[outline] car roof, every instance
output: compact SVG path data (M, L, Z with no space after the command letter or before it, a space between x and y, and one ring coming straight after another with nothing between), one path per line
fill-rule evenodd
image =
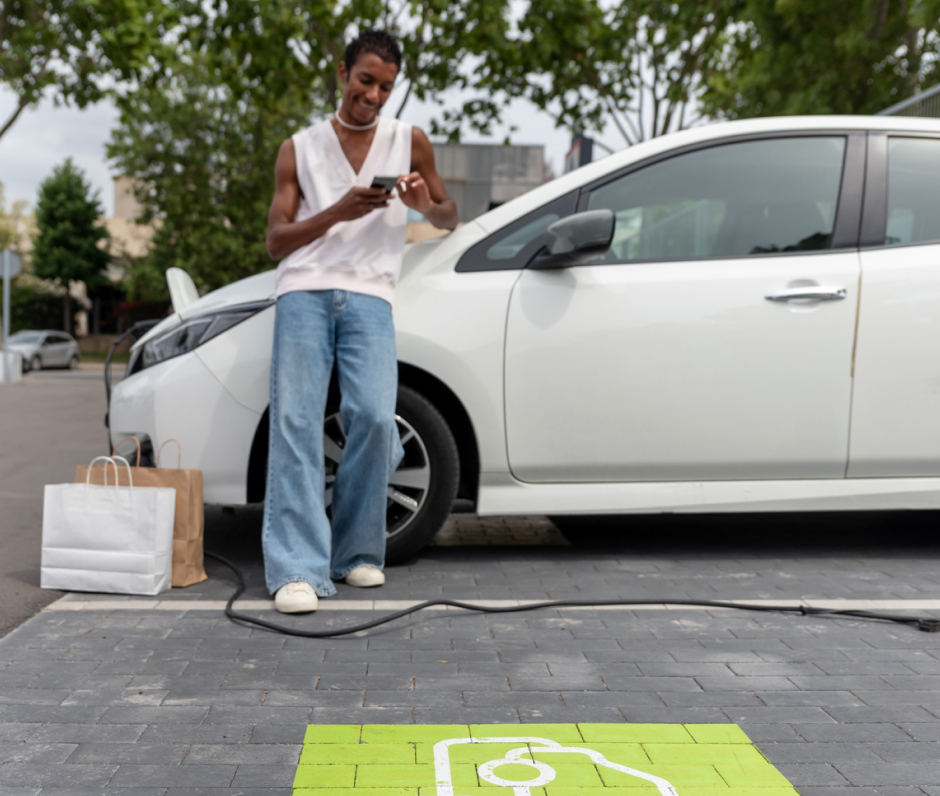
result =
M811 116L770 117L731 121L716 121L650 140L618 151L550 181L474 219L488 234L552 200L629 165L663 153L689 146L749 135L794 132L828 132L879 131L905 133L927 133L940 134L940 119L892 116L817 115Z

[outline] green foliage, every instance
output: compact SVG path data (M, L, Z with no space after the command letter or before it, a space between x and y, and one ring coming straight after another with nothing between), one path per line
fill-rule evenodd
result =
M80 108L102 97L111 81L133 78L153 55L160 52L164 46L161 38L172 13L172 6L159 0L0 0L0 82L17 95L17 104L12 114L0 127L0 138L9 129L24 108L34 104L50 89L56 100L74 101Z
M38 277L55 281L66 289L70 281L84 281L90 294L107 281L104 271L110 259L109 255L99 244L108 238L108 232L99 224L102 214L102 208L97 193L93 193L81 170L69 158L61 165L56 167L40 186L36 212L37 233L32 254L33 271Z
M20 276L14 279L11 287L10 310L11 334L26 329L61 329L63 324L63 297L60 291L52 291L37 281ZM71 318L79 308L78 302L71 298Z
M169 299L169 292L165 274L165 269L161 270L156 257L152 255L139 258L135 258L124 263L125 274L123 281L123 287L129 301L160 301Z
M224 20L221 31L207 26L191 32L174 62L119 100L120 120L107 150L121 172L135 178L144 214L140 220L157 226L148 257L130 267L130 291L134 298L157 298L166 268L183 267L198 284L212 289L271 266L265 250L266 219L273 188L273 170L279 144L302 126L311 109L310 82L299 77L292 81L289 58L265 58L264 53L285 52L285 43L275 19L257 42L259 27Z
M916 0L897 2L882 0L747 0L738 18L738 24L721 69L709 76L709 88L703 99L703 108L711 115L734 118L774 115L834 113L874 113L940 81L937 59L940 54L940 0Z
M518 36L501 49L502 68L481 76L478 86L526 98L555 118L557 124L573 131L602 130L611 119L628 145L686 127L696 119L694 107L727 44L729 25L742 0L622 0L612 3L595 0L542 0L530 3L518 24Z
M395 115L400 116L412 95L421 101L433 100L441 104L440 95L451 88L472 89L481 84L489 85L501 82L506 59L512 51L509 39L509 3L505 0L416 0L409 2L390 3L384 15L377 20L378 26L391 30L400 38L403 52L403 79L407 84L405 95ZM503 105L491 95L468 101L458 108L445 110L439 119L432 120L430 132L457 141L464 125L482 134L490 134L493 122L498 122ZM364 20L360 27L371 24Z

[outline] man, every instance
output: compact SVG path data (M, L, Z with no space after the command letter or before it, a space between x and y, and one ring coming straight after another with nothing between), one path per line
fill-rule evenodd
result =
M268 216L267 249L272 258L283 258L277 270L277 302L270 386L270 443L263 540L267 584L279 611L289 613L314 611L319 597L335 594L332 578L360 587L383 585L388 480L403 456L394 415L397 391L397 365L392 310L396 280L401 267L408 207L417 211L438 228L454 229L458 222L456 209L435 169L433 148L422 130L378 115L394 86L402 63L398 43L384 31L366 31L348 45L338 75L344 91L336 117L305 129L281 145L276 166L276 191ZM332 490L332 532L324 507L323 418L334 360L337 367L346 442ZM371 186L375 177L395 177L396 195Z

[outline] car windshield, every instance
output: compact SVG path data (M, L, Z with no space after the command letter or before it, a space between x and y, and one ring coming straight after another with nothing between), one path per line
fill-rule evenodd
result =
M41 338L41 333L33 332L21 332L11 336L9 342L12 343L16 343L29 344L39 342Z

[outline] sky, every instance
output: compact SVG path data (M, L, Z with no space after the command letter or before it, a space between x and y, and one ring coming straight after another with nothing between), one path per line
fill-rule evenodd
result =
M100 190L100 198L107 217L113 213L113 174L105 158L105 145L118 116L115 107L104 102L81 111L68 107L56 107L46 99L38 107L25 111L10 130L0 140L0 180L3 184L8 208L12 200L25 199L33 208L39 185L55 166L70 156L85 172L94 189ZM525 101L515 101L505 116L507 124L495 129L492 137L466 136L463 141L470 143L502 143L511 124L519 129L511 135L511 144L544 144L546 158L557 176L562 173L564 157L570 147L570 133L555 128L552 118ZM401 118L428 130L431 118L441 110L438 105L411 100ZM13 92L0 88L0 119L5 120L15 107ZM613 149L620 149L624 145L614 130L610 128L600 139ZM393 113L399 106L394 93L385 108ZM455 104L461 97L456 92L445 96L449 105ZM596 149L595 159L603 154Z

